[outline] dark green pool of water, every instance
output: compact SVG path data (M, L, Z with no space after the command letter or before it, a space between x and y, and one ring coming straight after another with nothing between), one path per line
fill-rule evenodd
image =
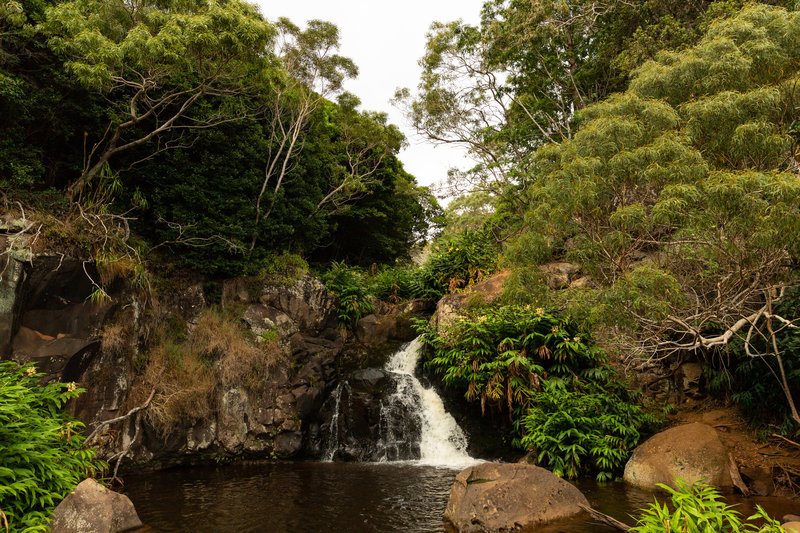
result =
M443 532L442 516L457 470L394 463L382 464L301 462L234 465L218 467L179 469L126 477L124 491L128 494L149 531L166 533L177 532L243 533L250 532L300 533L325 532ZM635 522L630 516L653 500L653 494L616 483L599 486L590 480L577 483L593 507L631 525ZM732 498L731 502L740 504L739 511L747 517L759 503L773 516L780 517L787 513L800 514L800 503L776 498ZM543 533L610 533L614 530L584 517L537 530Z

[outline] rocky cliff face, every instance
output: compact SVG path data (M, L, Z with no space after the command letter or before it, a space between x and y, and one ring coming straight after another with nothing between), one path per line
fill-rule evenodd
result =
M133 460L158 464L229 456L294 457L309 453L311 440L320 440L320 408L339 382L342 369L358 367L363 360L390 351L389 346L412 338L408 316L424 311L427 306L416 301L404 306L376 305L378 312L361 320L355 333L340 330L337 321L337 300L316 278L306 274L289 285L273 285L252 280L236 279L221 283L221 307L236 310L240 329L245 329L249 344L272 343L279 354L257 386L221 378L214 385L202 417L186 415L165 431L149 422L144 412L102 428L96 442L108 457L126 449ZM6 254L0 257L0 357L24 363L33 361L48 380L75 382L87 390L70 408L86 424L89 431L106 421L123 415L144 402L141 392L149 387L141 362L157 331L178 328L177 337L189 338L210 304L200 281L178 283L159 298L158 304L144 300L121 281L112 288L110 301L92 302L93 279L100 279L93 263L61 256ZM219 360L208 360L208 366L220 365Z

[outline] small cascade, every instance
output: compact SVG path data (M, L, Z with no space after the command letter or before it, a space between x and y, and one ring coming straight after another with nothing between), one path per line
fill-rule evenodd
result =
M422 345L421 338L417 338L401 350L395 353L386 365L386 370L394 373L409 384L404 389L404 397L398 401L412 401L421 407L420 463L428 465L463 465L474 464L475 460L466 453L467 439L465 434L452 416L445 409L442 400L433 388L425 388L414 375L420 356Z
M338 384L332 395L334 402L334 406L330 423L330 429L325 455L323 459L325 461L332 461L335 452L339 446L338 438L339 436L339 418L342 389L347 386L346 382Z
M364 369L354 372L350 378L339 385L326 403L330 414L327 430L328 437L323 455L324 460L349 460L378 462L413 461L423 465L462 467L477 462L466 453L467 437L452 416L446 412L442 401L434 389L424 387L414 375L419 360L422 343L420 339L416 339L395 353L383 369Z

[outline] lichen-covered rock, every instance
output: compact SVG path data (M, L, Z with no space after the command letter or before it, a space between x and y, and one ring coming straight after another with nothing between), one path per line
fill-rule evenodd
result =
M126 496L107 489L92 479L86 479L77 486L54 510L50 528L51 533L115 533L143 526L130 499Z
M10 353L12 336L15 328L15 314L18 309L18 303L22 280L24 276L24 266L22 262L17 260L10 252L5 251L5 238L0 238L0 252L4 252L0 257L0 358L4 358Z
M691 423L671 428L655 435L637 447L625 467L624 480L629 483L643 488L654 489L660 483L675 487L675 478L681 478L690 483L702 480L706 483L722 489L730 489L734 486L730 475L728 451L712 427L701 423Z
M316 278L306 273L292 285L288 287L279 285L266 285L257 301L263 305L278 310L287 315L303 335L317 335L329 324L330 320L336 316L337 298Z
M474 533L525 530L553 521L570 517L582 512L580 505L589 505L583 494L571 484L542 468L530 465L514 464L483 463L469 468L457 474L443 519L459 533Z

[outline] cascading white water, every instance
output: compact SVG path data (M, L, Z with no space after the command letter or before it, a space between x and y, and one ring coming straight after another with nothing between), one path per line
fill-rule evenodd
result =
M385 370L399 375L398 389L394 396L400 401L412 403L419 405L421 420L420 453L419 464L438 466L463 467L474 464L478 461L466 453L467 441L466 435L453 418L445 409L441 399L433 388L425 388L414 375L419 359L422 346L422 339L418 338L394 354L386 365Z

